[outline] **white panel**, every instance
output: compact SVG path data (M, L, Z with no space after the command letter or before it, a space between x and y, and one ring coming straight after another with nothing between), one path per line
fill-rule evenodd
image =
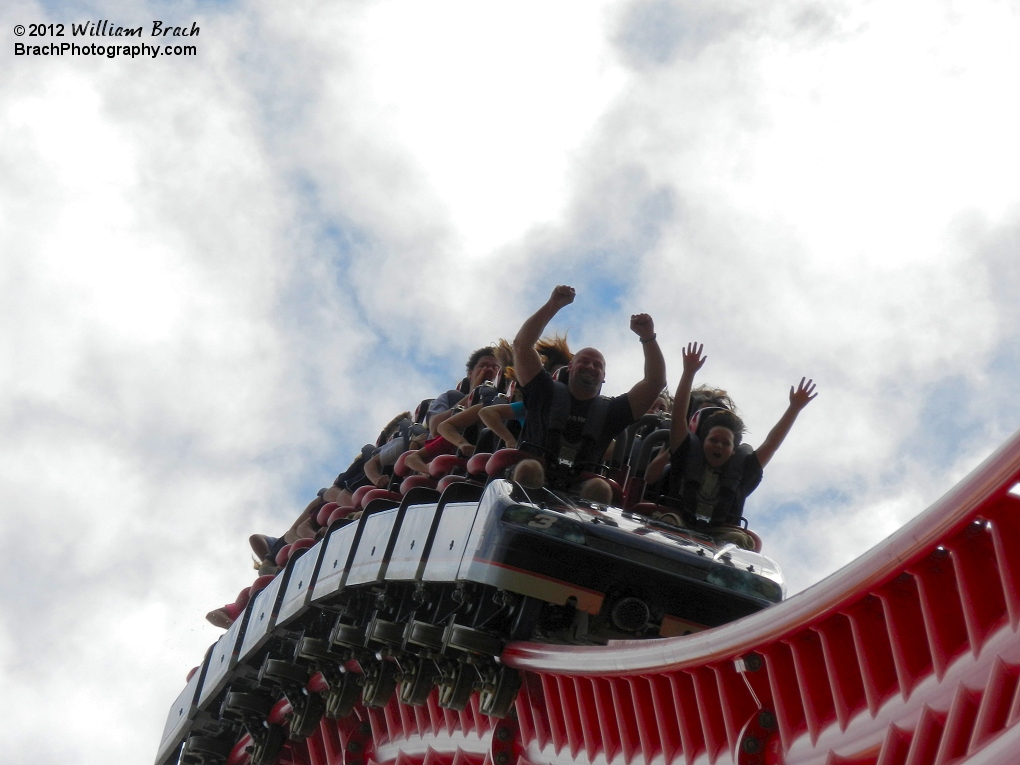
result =
M201 665L192 676L172 706L167 718L157 756L156 762L160 763L180 742L184 731L188 723L193 717L199 689L199 685L204 673Z
M314 574L314 570L323 547L322 541L307 550L292 566L289 580L280 609L277 623L282 624L286 623L288 619L300 612L309 601L312 588L312 578Z
M456 577L464 550L479 504L471 501L471 503L451 503L444 507L436 535L422 579L426 581L453 581Z
M258 646L275 624L274 609L285 577L282 571L271 583L256 596L255 601L251 608L251 612L240 650L238 660L245 661L253 650Z
M353 559L347 581L347 586L379 581L384 554L395 524L398 507L373 514L366 519L364 530Z
M316 601L339 590L343 584L345 569L359 525L356 521L334 531L330 535L318 576L314 585L312 600Z
M433 522L437 508L436 504L429 505L412 505L407 509L398 534L396 543L387 568L385 579L390 580L414 580L417 576L427 538Z
M209 700L221 690L223 681L236 662L236 650L238 646L239 637L246 618L242 613L215 645L209 663L199 702L199 707L204 709Z

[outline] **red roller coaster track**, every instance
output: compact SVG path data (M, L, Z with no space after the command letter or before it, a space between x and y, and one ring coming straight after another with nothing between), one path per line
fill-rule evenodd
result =
M710 765L729 763L783 765L1006 765L1020 762L1020 438L1020 432L947 495L879 546L817 585L772 608L729 625L683 638L627 642L603 648L511 644L501 660L520 671L524 681L513 716L497 721L478 713L477 697L463 713L440 709L433 696L423 708L392 702L382 709L358 709L341 721L322 720L318 732L305 741L287 743L280 762L302 765L539 765L547 764ZM241 740L230 760L237 765L247 760Z

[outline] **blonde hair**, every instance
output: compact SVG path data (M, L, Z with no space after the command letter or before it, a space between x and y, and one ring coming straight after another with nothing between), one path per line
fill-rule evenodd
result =
M569 348L566 334L561 336L557 333L550 337L545 337L536 342L535 349L539 355L542 362L543 369L551 373L557 369L568 364L574 355ZM502 337L494 346L494 355L502 367L504 377L511 380L517 380L513 366L514 356L512 344Z

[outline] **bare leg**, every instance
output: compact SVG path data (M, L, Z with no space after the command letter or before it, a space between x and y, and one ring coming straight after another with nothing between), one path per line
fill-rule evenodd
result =
M303 538L314 538L315 532L313 521L317 512L325 503L323 499L316 497L305 508L285 534L284 539L288 544Z
M404 459L404 464L409 468L420 474L429 475L429 471L428 464L424 461L422 453L425 450L421 450L414 452L409 452Z

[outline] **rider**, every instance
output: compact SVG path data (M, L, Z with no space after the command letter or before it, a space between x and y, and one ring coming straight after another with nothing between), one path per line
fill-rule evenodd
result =
M699 530L722 542L729 542L748 549L754 549L754 539L739 528L745 499L761 482L763 471L789 432L801 410L816 397L814 381L802 379L796 390L791 386L788 408L757 450L740 443L745 428L740 418L730 410L716 407L704 410L707 416L697 428L704 438L690 432L686 414L694 377L708 358L701 355L703 346L690 342L683 353L683 372L674 402L670 436L670 454L671 466L665 503L677 506L680 512L667 514L661 518L679 526Z
M521 441L525 450L532 449L545 457L547 477L554 488L571 488L579 490L578 480L584 466L600 463L604 453L615 436L648 410L665 384L665 362L656 340L653 321L646 313L631 316L630 328L638 335L644 351L644 377L627 393L611 398L599 396L605 376L605 357L595 348L583 348L575 354L568 365L568 383L555 382L549 372L545 371L535 346L549 321L564 307L574 301L575 289L561 284L555 288L547 302L525 321L513 342L515 374L523 392L526 415ZM603 492L610 487L603 479L591 479L604 487Z

